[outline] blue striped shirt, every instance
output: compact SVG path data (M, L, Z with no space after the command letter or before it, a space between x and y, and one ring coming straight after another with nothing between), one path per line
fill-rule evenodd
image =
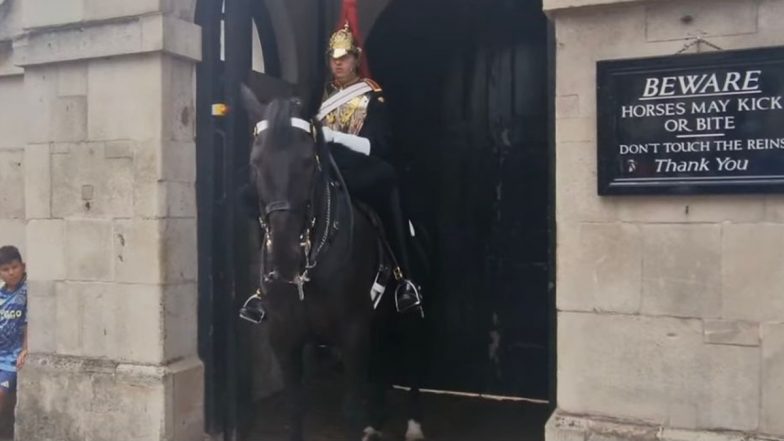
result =
M27 322L27 283L24 279L15 290L11 291L7 290L5 286L0 289L0 370L16 372L16 362L23 347L24 333Z

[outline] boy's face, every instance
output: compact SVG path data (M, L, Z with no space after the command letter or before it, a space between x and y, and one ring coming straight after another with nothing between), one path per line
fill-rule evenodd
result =
M8 288L15 288L21 281L25 271L25 264L17 260L11 262L6 264L0 265L0 277Z

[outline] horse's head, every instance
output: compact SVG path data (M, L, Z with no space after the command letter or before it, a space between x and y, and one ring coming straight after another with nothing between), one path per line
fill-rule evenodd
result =
M317 148L310 122L300 119L300 103L291 99L275 99L264 108L250 90L243 87L243 100L252 125L255 129L250 158L251 182L255 191L260 214L259 220L265 233L262 251L262 282L282 281L296 283L307 268L307 257L310 251L310 238L315 219L314 206L318 183L321 176Z

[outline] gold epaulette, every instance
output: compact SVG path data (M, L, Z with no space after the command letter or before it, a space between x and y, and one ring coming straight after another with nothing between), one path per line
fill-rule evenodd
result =
M369 85L372 88L373 92L381 92L382 90L381 86L378 83L371 79L366 78L365 80L364 78L365 83Z

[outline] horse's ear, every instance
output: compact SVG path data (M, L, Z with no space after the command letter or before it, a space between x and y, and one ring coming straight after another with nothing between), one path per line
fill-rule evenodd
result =
M251 123L255 123L263 120L265 108L260 102L253 91L248 86L241 82L240 87L240 91L243 104Z

